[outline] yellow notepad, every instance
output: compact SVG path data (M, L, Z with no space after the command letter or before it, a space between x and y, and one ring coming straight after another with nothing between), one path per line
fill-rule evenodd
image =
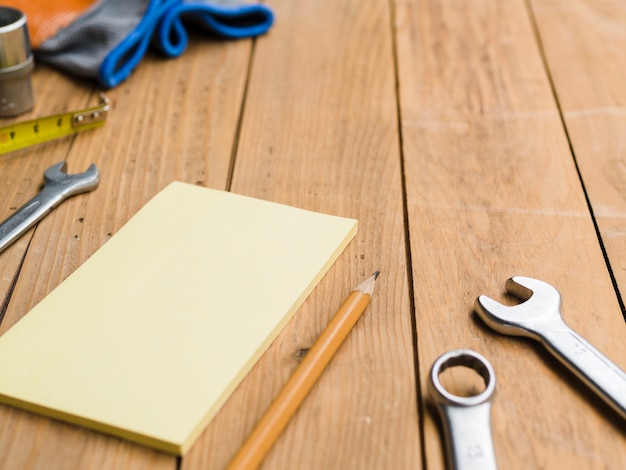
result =
M151 200L119 232L0 339L0 401L15 406L111 434L182 456L357 232L357 220L326 215L220 191L174 182Z

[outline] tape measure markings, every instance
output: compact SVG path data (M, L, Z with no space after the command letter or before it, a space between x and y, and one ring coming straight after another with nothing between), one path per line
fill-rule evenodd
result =
M70 111L0 127L0 154L7 153L76 133L77 132L96 128L101 126L105 123L109 106L109 100L101 93L101 103L95 106L76 111Z

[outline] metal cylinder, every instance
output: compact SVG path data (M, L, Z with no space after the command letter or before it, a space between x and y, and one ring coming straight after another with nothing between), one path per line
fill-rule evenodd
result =
M31 76L34 65L32 53L25 14L19 10L8 7L0 7L0 117L13 116L29 110L33 107L33 96Z

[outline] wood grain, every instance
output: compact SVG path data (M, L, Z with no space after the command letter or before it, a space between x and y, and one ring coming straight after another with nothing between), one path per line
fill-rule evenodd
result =
M616 281L622 295L626 292L626 138L624 131L626 127L626 63L623 58L626 47L626 3L617 0L598 2L587 0L564 1L554 0L533 0L531 3L544 51L571 142Z
M414 376L412 335L407 281L397 117L389 7L388 1L369 1L367 9L357 0L283 1L270 1L278 19L270 34L257 40L232 185L232 191L301 207L359 219L359 234L243 383L196 446L183 461L183 468L222 468L247 436L295 367L297 357L305 353L354 285L379 268L381 273L372 303L268 456L262 468L344 468L357 469L416 468L421 463Z
M475 296L484 293L503 301L504 280L515 274L539 278L555 285L564 296L564 316L570 325L626 369L626 328L605 265L529 17L524 1L434 1L398 2L396 12L402 128L415 297L420 385L425 390L427 370L439 355L452 348L467 347L484 354L494 366L499 381L492 422L497 456L502 468L596 468L623 467L626 463L626 438L622 422L568 372L532 341L505 337L489 331L471 312ZM431 413L424 414L425 458L429 468L443 468L439 425Z
M214 43L196 41L186 52L184 59L168 61L149 56L126 84L107 93L113 105L106 124L103 128L76 137L71 147L62 148L35 163L31 159L22 171L11 169L12 178L34 179L20 191L35 194L45 167L66 157L69 172L81 172L94 162L100 170L101 182L96 191L67 200L38 224L27 251L1 326L2 331L6 331L103 244L157 192L172 181L177 180L224 189L228 185L233 143L239 118L250 54L250 42ZM125 444L115 439L1 407L0 418L4 426L0 438L3 457L0 467L12 469L11 462L37 468L53 468L51 462L58 462L58 468L176 468L174 457ZM50 79L54 85L55 104L67 99L69 110L85 104L88 93L78 94L72 81L58 81L55 71L43 70L36 78L37 85ZM28 242L23 241L13 249L21 250L8 259L10 279ZM0 164L15 165L19 156L3 156ZM47 147L34 149L22 159L45 152ZM70 437L57 437L64 432Z
M75 426L44 418L13 408L0 406L0 450L3 456L0 465L2 469L64 470L69 468L92 469L139 469L174 470L176 462L173 457L114 438L91 432Z
M587 194L620 293L626 288L624 124L626 99L623 89L626 9L620 0L315 0L268 0L277 17L271 32L255 41L217 42L195 35L183 57L172 61L149 55L129 80L108 93L113 108L104 128L0 157L0 217L5 218L37 191L46 167L66 158L72 173L97 163L103 179L97 191L68 200L0 256L1 335L102 245L161 188L176 179L357 219L361 227L355 239L182 461L120 440L7 407L0 407L0 468L220 469L230 459L353 286L379 268L381 273L372 303L269 455L263 468L335 469L444 468L440 423L426 397L426 374L437 356L452 348L469 347L485 355L495 368L498 381L492 420L497 457L501 468L626 468L626 433L623 422L541 347L530 340L502 336L486 328L472 311L475 296L483 293L507 303L503 282L512 275L532 276L552 283L562 292L565 321L626 370L626 327L586 200ZM83 107L97 101L97 89L38 65L34 78L36 108L22 119ZM462 391L467 375L452 376L450 384Z
M27 201L36 194L43 182L43 171L53 164L64 159L71 146L73 138L68 137L32 148L0 156L0 187L2 187L2 198L0 198L0 220L5 220ZM73 83L68 79L41 67L37 67L33 75L33 85L35 100L34 108L29 112L11 119L3 119L2 125L8 125L15 122L86 107L88 103L90 92L88 87ZM23 258L34 231L32 230L4 251L0 257L0 299L2 299L0 314L0 325L12 289ZM75 91L63 101L56 99L58 90L71 89Z

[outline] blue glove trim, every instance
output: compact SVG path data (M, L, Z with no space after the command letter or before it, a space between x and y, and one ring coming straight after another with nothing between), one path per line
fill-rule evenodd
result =
M256 36L266 33L273 23L273 13L269 8L261 4L230 6L197 2L189 2L176 5L168 9L162 17L157 30L154 43L167 56L176 57L183 53L187 45L188 37L184 24L185 20L198 24L206 30L222 38L237 39Z
M102 85L108 88L114 87L126 79L138 65L144 56L150 44L150 40L153 33L160 18L168 7L169 8L182 0L151 0L144 15L139 23L133 31L127 36L113 49L107 54L100 67L98 75L99 80Z
M184 0L151 0L143 17L135 29L107 54L98 71L98 77L101 84L108 88L114 87L126 79L139 64L151 43L169 57L179 56L185 50L188 40L187 33L182 20L198 23L205 29L223 38L237 39L260 35L268 31L273 22L273 12L267 7L259 4L251 5L228 6L198 2L184 2Z

